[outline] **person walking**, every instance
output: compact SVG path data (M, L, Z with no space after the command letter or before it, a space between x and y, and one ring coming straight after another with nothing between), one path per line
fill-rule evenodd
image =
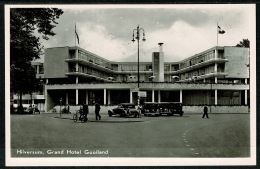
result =
M30 104L29 108L28 111L29 109L29 114L34 114L33 111L32 105Z
M71 114L70 110L70 106L71 105L67 104L67 113L70 114Z
M83 104L83 115L85 119L84 121L87 121L88 120L87 116L89 112L88 105L84 103Z
M203 111L204 109L204 113L202 118L204 118L206 116L208 118L209 118L208 115L208 109L207 105L205 105Z
M95 106L95 110L96 120L99 120L97 119L101 120L101 117L99 113L101 108L99 102L96 102Z

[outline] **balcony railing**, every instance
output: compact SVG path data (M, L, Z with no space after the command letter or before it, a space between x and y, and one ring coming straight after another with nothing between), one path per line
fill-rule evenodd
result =
M85 60L80 58L70 58L72 59L67 59L64 61L68 62L72 62L76 63L77 62L83 64L81 65L86 65L93 68L108 72L113 73L114 73L114 70L111 68L113 67L103 66L97 63L94 63L90 61Z
M219 90L249 90L249 85L247 84L220 84L200 83L173 83L167 82L169 83L161 82L140 82L140 90L150 90L154 89L161 90L159 89L168 90ZM109 82L105 81L107 82L80 83L76 85L77 84L61 84L59 85L55 84L46 85L47 90L48 89L116 89L114 90L123 89L128 90L137 88L137 83L133 82L125 82L127 83L119 82Z
M64 75L69 76L78 76L92 78L102 81L107 82L114 82L114 81L109 79L107 76L101 77L94 75L86 73L80 72L72 71L67 73Z
M216 63L221 63L228 62L228 59L217 58L216 60L215 58L213 59L202 62L196 64L185 68L180 69L180 70L169 72L169 74L177 74L182 73L196 69L201 68L199 67L203 67Z
M192 81L201 80L208 78L217 77L223 77L228 75L228 73L224 72L211 72L213 73L204 74L193 77L188 77L185 79L180 79L179 82L188 82Z

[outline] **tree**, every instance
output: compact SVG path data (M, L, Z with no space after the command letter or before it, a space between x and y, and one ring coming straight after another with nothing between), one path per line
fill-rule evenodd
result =
M250 46L250 41L247 39L242 39L244 40L240 41L240 43L235 46L237 47L244 47L249 48Z
M20 105L22 109L22 95L28 93L30 94L38 89L39 81L36 77L36 73L34 69L31 65L31 60L38 59L43 52L42 51L43 47L40 42L40 35L43 39L48 40L50 36L54 36L55 34L52 29L55 27L55 24L59 24L56 21L63 12L61 9L53 8L11 8L10 13L10 69L11 83L10 81L11 89L11 93L15 93L20 95Z

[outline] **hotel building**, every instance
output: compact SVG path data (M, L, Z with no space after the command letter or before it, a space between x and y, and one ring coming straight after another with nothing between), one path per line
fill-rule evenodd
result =
M246 113L249 112L249 49L240 47L226 46L222 47L218 46L214 47L185 59L177 62L164 62L163 44L159 42L159 51L151 53L151 62L139 62L139 87L138 89L137 78L138 73L137 62L117 62L106 59L79 47L75 46L56 47L45 49L44 68L44 73L43 77L46 83L44 87L45 111L49 111L54 107L61 104L79 105L85 103L92 105L95 101L99 100L101 105L115 105L122 102L128 102L137 104L138 96L140 97L140 102L182 102L185 107L200 106L206 104L214 108L214 112L221 111L227 107L231 107L230 111Z

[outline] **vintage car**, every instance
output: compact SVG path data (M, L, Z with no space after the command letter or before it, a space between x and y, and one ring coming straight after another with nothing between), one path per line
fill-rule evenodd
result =
M153 115L158 116L159 114L158 110L157 112L158 107L158 103L152 102L144 102L141 109L142 114L146 115L144 116L149 116Z
M169 115L180 114L178 115L182 116L184 112L182 110L182 103L176 102L162 102L158 103L152 102L145 102L143 105L141 113L142 112L145 116L149 116L153 115L157 116L162 115Z
M136 109L134 104L130 103L123 103L119 104L116 108L111 109L113 110L108 110L108 114L111 118L112 115L119 115L123 117L140 117L139 111Z
M164 114L169 115L173 115L171 111L169 111L169 102L161 102L159 103L158 104L158 109L159 115L163 115Z
M176 114L180 114L178 115L182 116L184 112L182 109L182 103L178 102L169 102L169 111L173 114L171 115Z

